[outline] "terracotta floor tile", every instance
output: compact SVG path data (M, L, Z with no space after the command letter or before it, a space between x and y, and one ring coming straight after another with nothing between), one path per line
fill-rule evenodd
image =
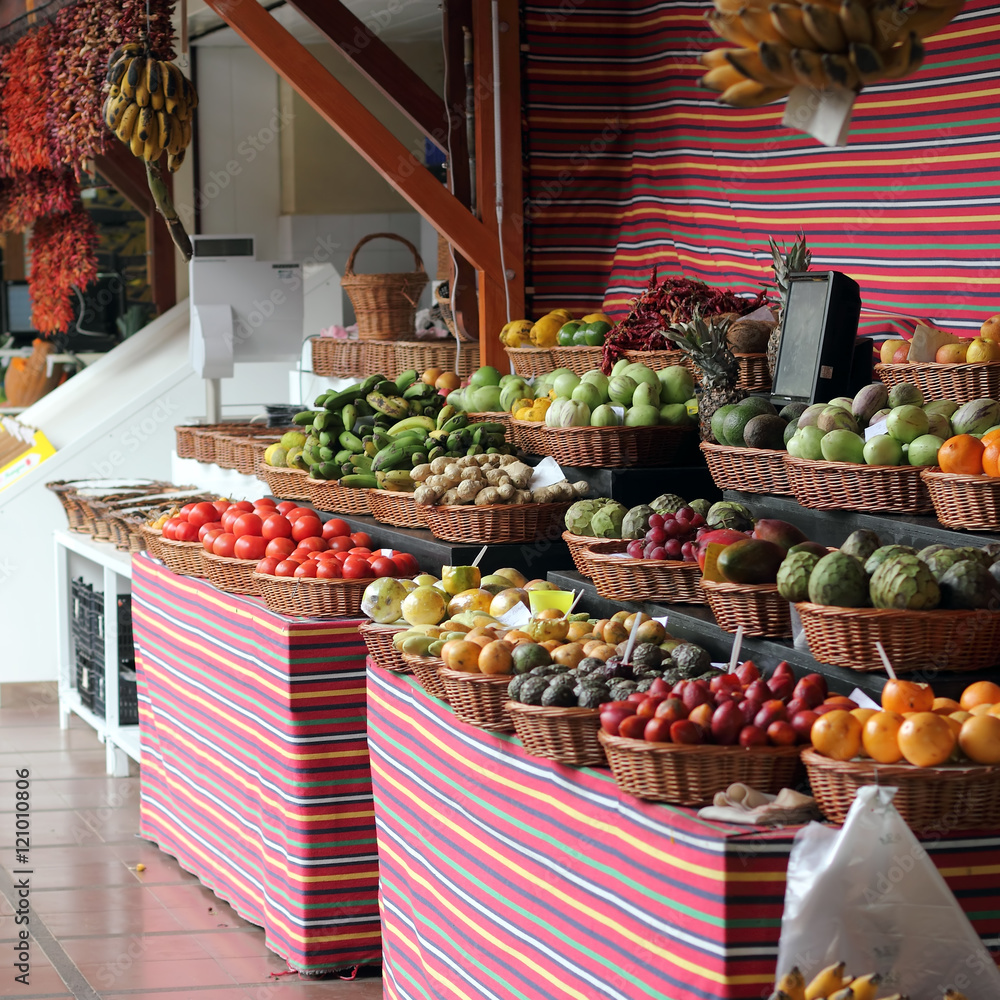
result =
M126 954L121 961L81 965L80 970L94 989L101 993L134 989L178 988L183 987L192 988L221 985L232 986L234 981L215 959L208 958L179 961L162 961L134 960Z
M35 867L34 889L38 890L63 889L78 886L92 886L133 885L137 882L135 873L129 870L125 864L114 858L108 862L84 862L72 864Z
M269 973L284 973L288 971L288 964L285 959L273 953L265 951L263 954L251 955L219 957L218 962L236 982L244 985L270 982Z
M111 963L117 966L130 959L134 962L147 961L154 962L183 961L215 957L201 946L202 935L191 932L176 933L152 933L143 935L135 934L117 937L60 938L60 944L76 965Z
M63 798L58 792L47 787L48 783L33 780L29 792L29 802L32 811L56 809L65 809L72 805ZM16 811L16 794L17 790L15 780L0 782L0 813L12 813Z
M87 912L74 912L54 913L44 917L44 922L54 936L58 938L68 935L105 935L126 936L162 932L178 933L186 929L171 913L162 908L138 909L127 912L121 911L99 913Z
M31 830L32 860L37 863L34 853L36 848L48 846L85 845L99 842L98 834L75 810L65 809L38 812L32 815ZM12 850L15 842L15 832L12 824L0 824L0 857L5 849Z
M188 907L171 907L165 911L169 913L175 919L179 926L194 930L213 930L221 928L239 928L256 926L242 918L225 904L217 901L210 910L208 905L203 905Z
M105 887L95 886L33 891L31 899L33 908L43 916L60 913L130 911L151 909L162 909L162 905L148 888L136 884Z
M265 946L265 934L262 928L250 927L231 931L205 932L199 938L199 943L206 952L216 958L264 957L275 954Z
M195 993L189 988L158 990L154 992L103 992L102 997L106 1000L253 1000L252 996L239 987L231 988L210 988L206 988ZM267 1000L262 997L258 1000Z

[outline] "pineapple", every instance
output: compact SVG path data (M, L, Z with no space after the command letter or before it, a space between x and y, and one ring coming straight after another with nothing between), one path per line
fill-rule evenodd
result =
M711 421L714 414L723 405L738 403L748 395L736 387L740 372L739 364L727 342L727 333L732 320L732 315L703 317L695 306L690 321L672 324L670 335L678 347L685 352L699 370L701 386L698 403L701 440L720 444L712 432Z
M780 341L783 314L788 295L789 285L788 274L808 270L811 262L811 252L807 247L804 234L800 232L794 244L787 250L770 238L768 242L772 255L772 268L774 272L776 287L780 297L780 303L777 316L778 322L769 339L767 350L767 362L770 375L774 377Z

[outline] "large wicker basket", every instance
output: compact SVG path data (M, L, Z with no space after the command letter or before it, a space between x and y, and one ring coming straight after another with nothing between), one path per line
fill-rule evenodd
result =
M792 493L799 504L813 509L850 510L915 514L930 512L933 508L925 482L921 477L921 468L916 466L874 466L845 462L833 462L794 458L786 454L783 459Z
M447 699L457 719L468 724L493 732L514 732L514 724L507 710L508 699L507 690L512 676L504 675L472 673L451 670L445 667L439 671L445 690Z
M369 621L358 626L359 633L365 642L372 660L381 668L394 673L407 674L412 672L410 666L404 662L401 651L396 648L393 641L397 634L405 630L405 626L385 625Z
M633 350L626 350L623 355L628 361L641 363L656 371L673 366L678 365L688 368L697 381L698 371L685 353L678 349L666 350L641 351Z
M737 387L747 392L770 392L772 385L772 380L768 366L766 353L734 354L739 364L739 374L737 382Z
M412 654L403 653L402 657L405 664L411 669L413 674L428 695L442 700L447 701L447 693L443 679L440 674L444 667L443 659L432 657L416 656Z
M134 489L151 490L158 485L155 481L146 479L120 480L72 480L50 481L46 483L46 488L53 492L63 507L66 514L69 526L73 530L84 530L84 520L76 494L79 489L103 489L110 493L122 489Z
M382 489L367 490L368 505L371 513L378 521L397 527L416 528L425 527L425 506L416 503L411 493L390 491Z
M336 480L317 480L307 476L305 480L305 488L308 500L313 507L324 512L352 515L369 515L371 511L368 498L371 491L367 489L341 486Z
M908 764L882 765L869 760L837 761L826 757L811 748L804 748L802 755L814 797L825 816L836 824L844 822L859 789L865 785L880 784L898 788L892 804L914 831L939 831L945 821L949 830L995 830L1000 823L1000 767L976 765L919 768Z
M411 335L415 329L415 317L416 305L428 281L421 258L415 246L403 237L390 233L374 233L362 238L354 248L346 264L341 283L354 308L360 340L397 341ZM354 265L358 252L366 243L379 238L394 240L404 245L413 255L415 267L412 273L355 274Z
M139 531L144 541L144 547L149 555L163 562L161 543L162 537L162 530L153 528L144 523L140 526Z
M581 376L594 369L600 370L603 362L603 347L599 346L573 346L551 348L554 368L567 368L577 375Z
M303 470L272 467L262 463L257 466L257 477L265 482L273 495L285 499L306 501L310 499L307 483L308 473Z
M961 475L944 473L936 469L924 469L921 475L927 487L937 518L941 524L947 527L978 531L1000 531L1000 478L980 475Z
M359 339L339 339L332 337L312 337L310 341L313 373L319 376L333 378L359 377L364 375L362 344Z
M605 599L619 601L662 601L668 603L706 604L706 596L700 587L701 571L697 563L674 560L635 559L628 556L626 550L629 543L623 540L591 541L590 545L584 547L577 557L585 567L584 574L591 578L599 595Z
M232 446L234 469L244 475L254 476L259 465L263 464L264 454L270 445L279 441L282 435L280 431L276 433L272 432L258 433L234 441Z
M812 655L819 661L864 672L884 670L875 642L880 641L897 673L931 669L950 672L961 672L982 669L1000 664L1000 611L919 611L832 607L805 602L796 605Z
M216 588L228 593L255 596L261 596L261 590L253 574L258 561L218 556L203 549L201 555L203 566L203 576Z
M727 446L703 441L700 445L715 485L721 490L732 490L779 495L793 495L784 463L786 452L782 450Z
M615 779L621 791L639 798L687 806L703 806L712 802L716 792L726 789L731 783L740 782L765 793L776 794L784 787L794 787L795 775L799 762L799 747L750 747L657 743L608 735L602 731L597 736L605 750Z
M415 341L400 341L394 344L395 354L395 364L397 373L413 369L419 372L436 368L446 371L453 371L462 377L471 376L479 367L480 352L477 344L463 343L459 352L453 339L447 340Z
M1000 362L967 364L908 363L904 364L876 364L874 369L876 377L890 389L901 382L916 384L927 400L948 399L961 403L984 397L1000 398Z
M551 349L545 348L505 348L504 349L509 358L515 374L524 377L531 378L540 376L552 371L556 367Z
M534 706L508 700L507 711L526 751L533 755L567 765L597 767L607 766L606 755L596 736L600 727L599 710L595 709Z
M579 467L622 468L640 465L647 466L661 466L670 464L677 452L690 438L694 428L671 426L633 427L548 427L544 423L512 419L513 440L526 452L550 456L562 466Z
M365 589L372 579L330 579L278 577L254 572L253 576L259 588L259 594L271 610L290 617L327 618L349 617L360 615L361 600Z
M725 632L736 633L741 625L746 636L780 638L793 636L789 604L778 593L776 584L748 585L702 580L701 584L717 623Z
M589 578L591 573L589 562L586 558L585 551L587 547L599 541L595 536L578 535L568 531L564 531L561 537L568 547L576 569L582 575Z
M547 503L447 506L426 506L424 513L425 524L434 536L442 540L472 545L525 543L558 538L563 528L565 514L570 502Z
M201 578L206 576L204 565L202 558L204 551L202 543L196 541L190 542L176 541L163 538L161 532L157 545L158 551L154 553L170 570L176 574Z
M388 379L394 380L400 374L403 369L399 369L396 354L396 347L395 342L367 341L362 344L363 364L363 372L367 374L383 373Z

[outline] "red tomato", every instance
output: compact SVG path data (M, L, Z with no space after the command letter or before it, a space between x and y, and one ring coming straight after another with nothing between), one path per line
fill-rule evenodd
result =
M212 551L216 555L230 558L234 556L234 548L236 540L236 536L228 532L224 532L216 537L213 542L213 547Z
M218 520L218 513L214 504L209 502L201 502L193 505L189 513L188 521L198 527Z
M231 507L221 515L220 521L222 525L227 532L231 532L234 524L236 520L243 512Z
M295 570L298 569L299 563L291 560L284 560L276 564L274 575L280 577L290 577L294 576Z
M301 564L304 562L308 561L308 554L294 552L287 557L287 561L293 562L297 565Z
M329 539L328 543L330 550L346 552L354 546L349 536L336 536Z
M355 532L350 535L353 542L356 547L363 547L370 548L372 544L372 540L369 534L365 532Z
M214 551L213 547L215 539L224 533L224 529L217 527L205 533L201 540L205 551L212 552Z
M419 565L415 557L408 553L400 553L392 557L393 562L397 568L397 575L405 577L416 575L419 571Z
M348 558L352 558L347 551L338 551L334 553L334 557L342 566Z
M300 539L297 544L299 548L305 548L314 551L323 551L328 548L328 544L326 540L318 536L312 536Z
M370 577L374 575L367 559L357 556L349 555L343 564L343 574L345 578L352 579L362 579Z
M189 542L198 542L198 528L189 522L185 521L176 526L174 530L174 539L178 541Z
M391 558L383 556L378 556L371 560L370 565L372 575L376 577L387 577L397 575L398 571L397 564Z
M232 503L232 507L244 512L253 512L253 505L250 501L243 500Z
M276 508L276 501L269 497L265 497L252 501L253 506L256 508L260 506L266 506L273 509Z
M234 547L234 556L239 559L252 559L259 560L265 557L267 544L262 537L250 534L237 535Z
M222 514L230 507L230 501L224 499L220 499L212 502L215 507L218 515Z
M184 505L180 508L180 512L186 514L190 513L194 508L196 506L197 502L192 501Z
M351 534L350 527L345 520L334 518L325 522L323 526L323 538L330 539L335 537L348 536Z
M287 557L296 547L296 543L289 538L274 538L266 542L265 556L280 559Z
M279 563L279 560L272 558L265 558L260 560L255 568L256 572L269 575L275 575L276 568Z
M317 575L317 567L314 561L309 560L299 565L294 574L295 578L315 578Z
M164 522L161 528L163 538L169 540L174 540L174 534L176 526L181 522L176 518L170 518Z
M328 549L321 551L314 551L310 554L312 558L322 561L337 561L337 553L333 550Z
M365 558L372 555L371 548L356 546L347 551L352 555L361 556Z
M297 506L283 513L293 523L301 517L306 516L316 517L316 512L312 509L308 507Z
M239 537L245 535L261 536L262 522L261 518L255 513L243 513L233 522L232 533Z
M309 514L294 519L292 525L292 538L299 542L303 539L317 536L322 537L322 524L319 519L313 514Z
M280 514L275 513L266 517L262 524L262 529L261 533L266 540L283 537L290 538L292 534L292 524L287 518Z
M217 520L213 520L202 525L199 529L199 540L203 540L205 535L212 530L221 529L221 522Z
M284 515L289 511L297 508L298 505L295 501L280 501L276 506L278 512Z
M307 559L312 555L312 550L300 547L296 547L288 558L303 560Z
M343 574L341 565L336 559L319 559L317 563L316 577L323 579L337 579L342 578Z

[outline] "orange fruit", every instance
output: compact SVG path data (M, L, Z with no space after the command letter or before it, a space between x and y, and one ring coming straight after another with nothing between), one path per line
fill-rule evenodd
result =
M452 670L474 673L479 672L479 660L481 648L477 643L465 640L451 640L444 645L441 651L441 655L446 667Z
M1000 436L986 446L982 458L982 465L984 474L991 477L1000 477Z
M849 760L857 756L862 746L862 722L847 710L838 709L822 715L812 724L810 736L813 747L820 753L835 760Z
M992 714L993 706L989 704L984 703L973 706L969 711L972 716L984 716Z
M931 712L924 711L915 714L903 722L898 733L898 743L903 755L908 762L918 767L932 767L941 765L949 758L957 743L957 736L949 720Z
M584 657L583 646L579 643L571 642L562 645L558 648L552 651L552 659L554 663L574 669Z
M534 618L543 620L550 619L556 619L564 617L563 612L555 608L545 608L535 614Z
M960 699L961 708L970 712L974 706L982 704L992 705L1000 703L1000 686L990 681L977 681L965 688Z
M862 741L865 752L878 763L893 764L901 760L903 755L898 743L898 732L904 721L901 716L893 712L882 711L871 715L863 725Z
M996 442L1000 442L1000 427L987 431L981 438L982 443L987 447Z
M938 697L934 699L931 710L937 714L948 715L961 709L960 704L952 699L942 697Z
M482 648L478 661L480 671L485 674L512 674L512 664L511 647L502 640L494 640Z
M966 756L977 763L993 765L1000 763L1000 718L988 715L971 718L962 723L959 736L959 745Z
M960 434L947 439L938 451L938 464L943 472L970 475L979 475L983 473L983 465L982 461L984 446L980 440L968 434Z
M931 687L927 684L898 679L889 679L882 690L881 703L883 710L896 713L902 715L908 712L926 712L931 711L934 703L934 696Z
M879 710L870 708L856 708L848 711L853 715L861 722L863 726L872 715L879 714Z
M947 717L953 720L956 720L961 723L972 717L971 713L963 710L961 710L952 713Z

